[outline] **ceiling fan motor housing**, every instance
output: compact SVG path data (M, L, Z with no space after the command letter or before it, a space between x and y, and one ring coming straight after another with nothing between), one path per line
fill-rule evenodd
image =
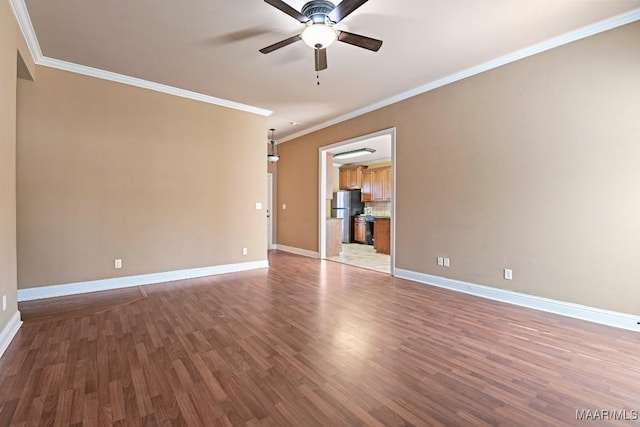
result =
M324 24L329 14L335 7L335 6L332 2L324 0L314 0L309 2L304 5L301 11L302 14L310 19L312 23L316 24L318 23L322 23Z

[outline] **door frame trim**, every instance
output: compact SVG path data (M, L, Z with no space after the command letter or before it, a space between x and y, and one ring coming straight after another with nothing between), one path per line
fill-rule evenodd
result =
M390 240L391 248L390 271L392 276L394 276L396 252L396 156L396 128L393 127L327 145L318 148L319 168L319 185L318 233L318 253L320 259L326 259L326 221L324 221L327 212L326 173L327 166L326 161L326 155L329 150L364 140L380 136L389 135L391 139L392 194L391 213L391 233Z
M273 230L273 173L269 172L267 174L267 202L268 222L267 226L268 230L267 241L267 250L271 250L276 249L276 245L274 241Z

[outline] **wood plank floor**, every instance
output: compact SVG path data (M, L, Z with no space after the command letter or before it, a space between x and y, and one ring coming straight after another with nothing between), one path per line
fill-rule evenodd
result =
M383 273L276 252L269 255L272 268L141 287L143 298L105 308L98 292L85 300L84 308L65 315L64 304L40 301L40 314L33 303L25 313L40 320L32 323L27 320L0 362L0 426L204 425L267 426L497 425L512 426L622 425L639 421L576 421L576 410L625 410L628 419L640 408L640 335L630 332L499 303L394 278Z
M45 301L39 300L20 302L19 307L24 325L27 325L45 322L84 316L99 313L107 310L112 309L116 306L131 303L145 297L140 287L121 289L82 294L68 297L62 297L50 298Z

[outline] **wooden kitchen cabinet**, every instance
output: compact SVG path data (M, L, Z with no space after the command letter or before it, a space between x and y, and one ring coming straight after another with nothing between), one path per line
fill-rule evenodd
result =
M390 218L375 218L374 225L374 248L377 253L390 254L391 250L390 245Z
M348 172L344 170L341 168L339 172L339 189L342 190L348 189L348 188L349 182L348 184L349 179Z
M354 217L354 240L359 243L365 244L367 243L366 238L366 231L367 223L365 219L360 217Z
M388 201L392 200L392 180L391 167L387 167L382 171L383 175L383 200Z
M339 186L341 190L362 189L362 180L363 172L366 168L366 166L359 165L361 166L344 166L340 168L339 175Z
M383 186L383 173L379 169L375 169L372 175L372 201L384 201Z
M369 170L371 181L371 188L370 199L366 201L390 201L392 198L392 190L391 167L383 167Z
M390 201L392 198L392 190L391 167L383 167L371 169L367 169L366 166L349 166L340 168L339 179L339 186L341 190L361 189L361 202L380 201Z
M369 202L373 200L372 185L373 174L373 170L365 169L362 174L361 202Z

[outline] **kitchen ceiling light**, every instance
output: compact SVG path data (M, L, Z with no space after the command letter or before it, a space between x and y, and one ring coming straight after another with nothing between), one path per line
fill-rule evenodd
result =
M376 151L375 149L367 148L361 148L363 149L359 149L351 151L340 153L335 154L332 159L345 159L357 157L366 155L374 153Z
M270 129L271 133L271 137L270 142L271 146L270 151L267 156L268 161L272 163L276 163L279 159L279 155L276 152L275 144L276 142L274 138L274 133L275 129L271 128L273 129Z
M300 36L305 43L310 47L316 49L323 49L329 47L337 38L337 33L331 26L321 23L316 23L308 26L303 30Z

